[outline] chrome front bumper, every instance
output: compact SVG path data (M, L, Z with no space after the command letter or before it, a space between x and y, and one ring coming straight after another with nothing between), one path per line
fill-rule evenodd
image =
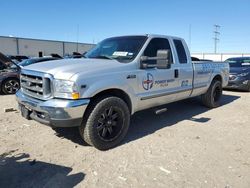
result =
M25 95L19 90L16 94L16 98L20 108L23 116L23 109L24 111L24 108L28 115L24 117L28 119L30 118L43 124L48 125L52 127L71 127L80 126L81 124L84 113L90 101L89 99L72 100L58 99L50 99L46 101L44 101L32 98L26 95Z

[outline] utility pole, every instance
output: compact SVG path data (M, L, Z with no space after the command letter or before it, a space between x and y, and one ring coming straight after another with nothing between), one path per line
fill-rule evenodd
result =
M215 23L214 28L214 32L213 30L214 35L214 39L213 37L214 43L214 53L217 53L217 43L219 42L219 38L218 38L220 34L219 30L221 26L220 25L216 25Z
M79 52L78 48L80 47L78 47L79 43L79 23L77 26L77 47L76 51Z
M191 53L191 44L192 30L192 26L193 25L189 24L189 43L188 41L189 45L189 49Z

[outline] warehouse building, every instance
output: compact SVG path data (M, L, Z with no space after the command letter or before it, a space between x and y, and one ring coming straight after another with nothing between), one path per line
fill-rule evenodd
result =
M58 41L48 40L32 39L26 38L10 37L0 36L0 52L1 52L7 55L22 55L34 57L37 56L48 56L53 53L58 54L61 56L67 55L72 53L75 52L83 53L93 48L94 44L82 43L70 42Z
M200 59L204 59L216 61L224 61L229 58L238 57L250 57L250 53L191 53L192 57L195 57Z

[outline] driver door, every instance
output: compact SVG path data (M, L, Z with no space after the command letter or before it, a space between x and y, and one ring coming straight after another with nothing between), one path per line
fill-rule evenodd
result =
M176 100L176 96L175 91L177 87L178 82L178 78L175 74L175 64L173 63L169 69L162 69L152 68L140 69L138 79L138 86L139 108L142 109L149 108L155 106L161 105L165 103L172 102ZM143 56L153 57L157 57L157 50L170 50L171 58L171 62L173 62L173 56L170 43L168 39L164 38L152 38L144 52ZM144 63L151 64L156 64L156 60L149 60Z

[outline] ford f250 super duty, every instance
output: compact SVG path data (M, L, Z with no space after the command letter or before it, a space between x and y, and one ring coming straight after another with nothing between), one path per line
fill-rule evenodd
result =
M229 67L228 63L217 62L192 62L188 48L184 40L180 38L167 36L155 35L143 35L139 36L126 36L109 38L99 43L85 55L85 59L67 59L41 63L28 66L22 69L20 78L21 82L21 88L16 94L17 99L23 117L34 120L52 127L79 127L79 132L84 141L100 150L105 150L114 147L120 143L125 136L128 130L130 122L130 116L136 112L142 110L184 99L197 96L201 96L203 104L210 108L218 107L222 92L222 88L228 84L229 76Z

